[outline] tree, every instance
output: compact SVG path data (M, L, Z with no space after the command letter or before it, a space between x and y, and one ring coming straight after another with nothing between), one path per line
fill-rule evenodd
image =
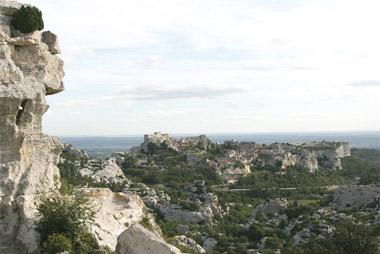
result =
M41 30L44 28L44 24L41 11L38 8L29 6L22 6L14 15L14 16L11 22L12 25L23 33L29 33L37 30Z

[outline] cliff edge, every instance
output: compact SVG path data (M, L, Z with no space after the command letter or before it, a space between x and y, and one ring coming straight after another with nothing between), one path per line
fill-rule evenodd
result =
M63 148L63 144L59 138L51 137L42 133L42 116L49 109L44 96L60 92L65 89L62 80L64 75L63 61L54 54L59 53L58 39L53 33L36 31L25 35L11 26L12 15L23 5L17 2L0 0L0 240L0 253L38 253L39 234L35 230L35 221L36 211L34 207L35 198L41 193L45 192L54 186L54 177L60 175L57 167L59 156Z

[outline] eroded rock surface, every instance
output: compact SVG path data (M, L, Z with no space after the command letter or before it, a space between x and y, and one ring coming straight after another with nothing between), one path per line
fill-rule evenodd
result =
M181 252L175 247L167 243L157 234L145 228L140 224L136 223L128 229L121 234L118 238L118 243L116 249L116 254L180 254Z
M38 31L27 34L20 33L11 27L10 22L15 11L21 7L20 3L12 1L0 1L0 240L0 253L38 253L39 236L35 230L35 209L33 205L36 198L41 192L45 192L54 186L54 177L59 175L57 165L63 145L60 139L48 136L42 133L42 116L49 109L44 96L57 93L64 89L62 79L64 75L63 66L63 61L51 52L48 45L42 41L42 34Z
M117 237L132 225L141 221L145 213L145 206L140 197L136 195L132 195L121 193L114 193L107 188L88 188L84 190L96 206L97 211L95 223L90 229L100 246L106 246L114 252L117 242Z
M337 209L348 208L350 209L355 207L359 208L364 207L371 203L375 202L380 203L380 187L370 186L351 185L347 186L341 186L335 190L335 195L334 200L331 205L332 208Z

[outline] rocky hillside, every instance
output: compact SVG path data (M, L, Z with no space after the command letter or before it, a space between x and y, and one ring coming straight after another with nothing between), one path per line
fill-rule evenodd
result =
M324 241L330 245L335 233L357 225L366 224L357 232L380 236L379 228L380 198L379 188L375 183L366 186L358 185L359 180L352 178L342 181L346 174L350 175L351 161L361 166L363 179L367 179L369 174L379 175L379 168L351 156L343 160L346 171L321 170L312 173L307 170L287 169L287 174L277 174L281 169L280 165L272 172L264 172L265 176L259 182L253 181L243 189L230 189L245 179L249 182L256 173L263 173L257 168L247 176L242 178L234 185L215 185L219 165L212 167L205 162L213 159L213 150L205 150L190 145L181 147L181 151L177 151L172 148L158 145L150 147L152 153L143 153L135 157L122 153L115 153L107 159L89 159L85 153L66 144L59 166L64 176L76 175L77 179L66 178L73 183L96 186L103 185L122 190L123 193L140 196L150 213L155 214L156 221L161 227L167 241L189 253L223 253L227 250L232 253L292 253L293 248L300 253L309 253L308 248ZM106 162L110 160L117 164L113 171L106 174L110 176L123 172L124 176L112 179L104 177L100 183L96 172L101 172L105 169L110 170ZM228 158L233 144L227 144L223 149L226 153L217 153ZM347 180L357 182L344 186L326 186L337 181L347 184ZM124 232L122 242L128 242L129 233ZM83 174L82 166L95 173ZM111 183L124 178L124 185ZM369 241L376 242L375 238L367 236ZM347 224L346 220L353 220L352 224ZM67 168L71 168L71 173L67 173ZM133 231L142 229L134 227ZM272 177L276 177L274 183Z
M196 165L199 164L208 165L216 168L219 173L224 179L230 183L234 183L240 178L248 175L253 167L280 167L286 174L286 169L293 166L307 168L310 172L314 172L321 168L326 168L332 170L342 170L341 159L350 155L350 147L348 142L329 142L325 141L319 142L275 143L269 145L265 144L257 144L254 142L238 142L234 140L226 141L222 145L212 143L210 139L204 135L196 137L183 137L177 140L159 132L152 134L148 134L144 135L144 142L139 146L132 147L129 151L129 154L135 157L144 154L151 154L160 147L172 149L182 154L186 155L186 161ZM215 158L207 158L203 156L202 151L214 151Z

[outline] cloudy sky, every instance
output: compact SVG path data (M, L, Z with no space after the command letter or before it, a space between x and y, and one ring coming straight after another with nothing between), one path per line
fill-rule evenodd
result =
M374 0L145 0L90 0L26 0L21 2L32 4L42 10L46 29L58 34L62 53L60 57L65 61L65 92L47 98L50 108L44 119L44 132L55 135L127 135L149 133L156 131L175 133L201 133L372 130L380 130L380 14L380 1Z

